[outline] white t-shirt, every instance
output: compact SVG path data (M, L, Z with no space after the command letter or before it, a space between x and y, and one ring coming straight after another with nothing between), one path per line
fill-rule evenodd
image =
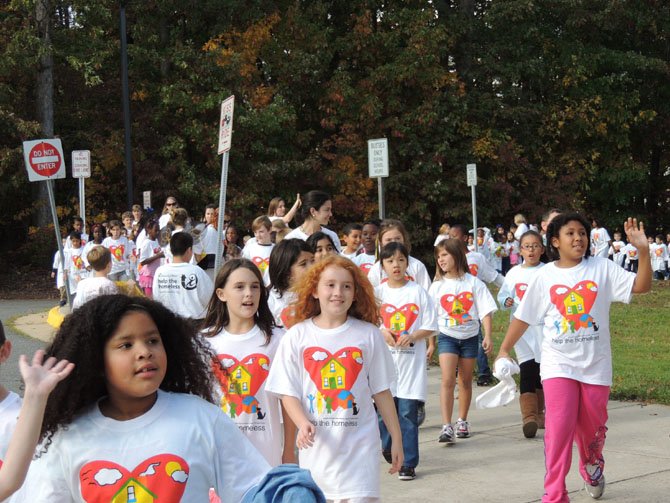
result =
M212 224L208 224L203 232L200 237L200 239L203 249L204 253L209 254L216 254L217 248L218 232Z
M439 331L443 334L462 340L477 336L479 331L479 320L483 319L486 315L494 313L497 309L495 301L485 284L475 277L467 273L459 279L444 278L433 283L429 291L430 296L437 307Z
M157 401L151 409L140 417L125 421L118 421L104 416L96 403L76 417L66 430L60 430L54 437L48 451L32 463L19 501L41 502L120 501L134 501L207 502L210 486L227 502L240 502L247 491L260 482L270 468L262 456L240 432L233 422L217 407L193 395L158 391Z
M232 334L224 330L211 337L203 337L210 345L226 372L216 369L215 374L220 384L214 392L222 409L237 425L240 430L262 454L271 466L277 466L282 463L283 431L281 424L281 411L279 398L275 395L266 392L265 383L284 330L274 330L269 342L266 346L265 336L257 325L250 332L243 334Z
M88 276L88 272L85 265L83 257L83 246L76 249L71 247L64 250L66 266L68 277L70 292L77 290L77 286L80 281Z
M524 296L530 282L544 264L540 263L533 267L515 266L508 272L498 294L497 299L502 310L510 310L510 321L521 300ZM522 363L526 361L533 360L539 363L541 359L542 325L531 325L514 347L518 362ZM514 303L511 308L504 307L506 298L512 298Z
M268 298L268 304L275 320L275 324L279 327L288 327L292 325L291 320L295 314L294 307L290 304L296 300L296 294L290 291L285 291L280 298L278 291L274 288L269 291Z
M158 301L178 315L188 318L201 319L205 318L207 305L214 291L214 287L212 281L204 270L197 266L186 263L170 263L159 267L154 274L152 290L154 300Z
M300 466L309 469L315 481L323 491L327 499L380 498L379 457L381 451L377 414L373 406L373 395L389 389L395 377L395 369L382 335L376 326L350 317L344 324L334 329L319 329L310 318L293 326L282 339L266 384L266 389L281 396L291 396L300 400L305 414L317 426L313 446L300 452Z
M165 227L170 221L171 217L170 212L163 214L159 217L159 228L161 229Z
M442 241L446 239L449 239L449 234L438 234L434 242L434 247L436 246Z
M140 249L139 253L138 264L162 252L163 251L158 241L145 238ZM163 259L154 260L154 261L148 264L140 266L140 274L143 276L153 276L162 263Z
M91 276L82 280L77 286L76 295L73 304L73 311L79 308L87 302L101 295L114 294L120 293L115 283L106 277Z
M56 287L60 289L64 287L63 266L62 268L61 256L59 250L57 250L54 255L52 266L52 269L56 269ZM65 257L65 250L63 254Z
M125 236L121 236L118 240L108 237L103 240L102 245L110 250L112 258L112 268L109 274L113 274L127 271L129 259L132 253L132 246Z
M11 437L16 425L22 402L20 397L16 393L9 391L8 395L0 403L0 466L1 466L10 443Z
M607 258L609 247L609 242L611 239L606 229L602 227L597 228L592 228L591 233L590 239L591 241L591 247L592 255L599 257Z
M529 230L527 224L522 222L518 225L517 229L514 234L516 240L520 241L521 236L526 232Z
M498 272L495 270L481 253L473 251L469 251L466 255L466 259L468 263L470 274L478 278L486 283L491 283L495 281L498 276Z
M595 257L582 260L579 265L571 268L558 268L553 262L540 269L530 284L514 316L531 325L541 323L543 328L541 374L542 380L556 377L567 378L590 384L610 386L612 382L612 366L609 323L610 304L615 301L630 303L635 274L627 271L606 259Z
M489 256L489 263L496 271L502 270L502 258L508 256L508 250L504 243L498 242L492 239L488 242Z
M374 254L368 254L364 251L357 255L352 261L367 275L370 269L376 261L376 258Z
M427 290L429 289L432 282L424 264L410 255L406 275L406 279L410 280L415 282ZM386 274L381 266L381 261L377 261L371 266L368 272L368 278L373 286L375 287L388 281Z
M658 244L655 242L649 245L649 250L651 259L652 271L665 271L665 264L668 259L668 251L667 247L664 243Z
M327 228L322 226L320 231L330 236L336 248L338 253L340 253L342 249L341 243L339 238L337 234L333 231ZM301 240L306 241L309 236L302 231L301 227L297 227L299 228L294 229L285 236L284 239L291 239L296 238Z
M263 278L265 286L269 286L270 282L269 271L269 266L270 256L275 244L270 243L266 245L260 244L256 241L251 244L247 243L242 252L242 257L251 260L258 268Z
M424 288L409 280L402 288L391 288L387 282L375 288L375 295L381 302L380 313L382 320L381 326L392 332L396 338L404 332L411 334L418 330L438 331L435 306ZM397 376L397 382L390 388L394 397L426 401L426 339L422 339L411 346L398 348L387 346L395 364Z
M633 245L629 243L622 248L622 253L624 253L626 257L626 263L630 263L632 261L637 261L638 259L638 252L637 248Z
M626 245L626 243L622 241L613 241L610 247L609 254L611 255L614 262L621 266L624 264L626 257L624 249Z

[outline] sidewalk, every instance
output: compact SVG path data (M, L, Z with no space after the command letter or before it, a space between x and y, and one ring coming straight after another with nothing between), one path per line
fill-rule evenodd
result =
M483 410L474 410L474 398L488 388L473 387L473 402L469 416L473 434L469 439L457 439L454 446L448 447L437 442L441 426L439 407L439 389L440 369L434 366L429 369L426 420L420 429L420 460L415 481L398 481L397 476L386 473L388 465L381 459L382 501L393 503L426 502L450 502L525 503L542 501L544 471L543 430L539 430L536 439L525 439L521 431L521 422L518 402L514 401L506 407ZM670 407L657 405L645 406L637 403L610 401L607 439L604 452L607 487L600 501L635 502L670 502ZM572 502L594 501L582 490L583 484L577 468L578 452L573 448L573 466L566 482Z

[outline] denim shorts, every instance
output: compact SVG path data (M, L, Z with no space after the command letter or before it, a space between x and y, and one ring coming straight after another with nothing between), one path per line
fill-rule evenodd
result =
M479 344L477 335L474 336L467 339L459 339L440 333L438 337L438 354L447 353L455 354L462 358L471 358L473 359L477 357Z

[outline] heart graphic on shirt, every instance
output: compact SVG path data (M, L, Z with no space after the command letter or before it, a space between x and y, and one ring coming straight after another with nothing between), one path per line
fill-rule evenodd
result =
M324 410L329 413L338 408L352 409L355 416L358 412L351 390L363 366L363 353L358 347L344 347L332 353L320 347L309 347L303 351L303 361L304 367L317 387L318 393L324 402L323 407L317 407L320 411Z
M478 265L476 264L469 264L468 267L471 275L476 277L478 273Z
M637 255L637 250L629 250L628 252L628 256L631 258L635 258Z
M458 325L471 321L472 317L469 312L474 302L474 298L471 292L465 291L467 292L462 292L457 295L451 294L447 294L441 297L440 303L447 313L450 319L454 320L455 324Z
M590 314L592 308L597 297L598 287L594 281L589 280L585 280L578 283L572 288L565 285L555 285L550 288L550 300L569 324L573 332L579 328L584 328L592 326L597 330L597 326Z
M515 287L515 293L516 297L520 300L524 298L523 297L528 287L529 286L525 283L516 283L514 289Z
M280 314L280 319L284 328L288 329L295 324L296 309L295 305L291 304L283 308Z
M117 261L122 261L124 256L125 246L123 245L117 245L119 246L112 245L109 249L113 258Z
M217 354L220 365L214 365L214 372L219 382L223 396L221 406L233 418L240 415L244 412L257 415L261 420L264 416L259 403L255 396L267 378L270 366L270 359L267 355L260 353L254 353L240 359L228 354Z
M269 258L256 257L252 257L252 261L258 268L260 270L262 274L266 274L265 273L269 266Z
M362 271L367 275L373 264L371 263L364 263L359 266L360 270Z
M380 311L384 327L394 334L396 337L404 331L409 331L412 326L418 317L419 312L419 308L416 304L412 303L410 304L406 304L400 307L399 308L391 304L382 304Z
M76 269L80 270L84 268L84 263L82 258L80 257L82 256L73 256L72 258L73 264Z
M82 497L86 503L176 501L181 501L189 475L189 466L185 460L175 455L169 454L159 454L143 461L131 471L120 465L110 461L98 460L87 463L81 468L79 474Z
M663 252L662 248L657 248L655 251L656 256L658 257L662 256L662 252Z

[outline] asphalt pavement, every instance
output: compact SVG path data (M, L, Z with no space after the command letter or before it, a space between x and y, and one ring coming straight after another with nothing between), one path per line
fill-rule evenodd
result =
M473 406L469 418L472 430L471 439L457 439L454 446L446 446L437 442L441 426L439 410L439 367L431 367L428 372L428 400L426 406L426 420L420 429L420 463L417 469L417 478L412 481L399 481L397 476L386 473L389 466L380 458L382 501L393 503L430 502L454 502L521 503L540 502L543 491L544 463L542 429L534 439L524 439L522 432L517 400L505 407L483 410L474 410L474 398L487 389L474 386ZM607 439L604 452L607 486L601 501L636 503L670 502L670 407L629 402L610 401ZM14 347L11 359L0 367L0 378L5 386L20 393L20 378L16 362L20 353L30 354L44 345L43 341L22 335L8 326L10 318L24 333L47 339L53 331L46 323L46 311L54 306L54 301L2 301L0 305L0 318ZM578 503L592 501L585 491L577 467L578 452L573 448L573 465L566 482L571 500Z

